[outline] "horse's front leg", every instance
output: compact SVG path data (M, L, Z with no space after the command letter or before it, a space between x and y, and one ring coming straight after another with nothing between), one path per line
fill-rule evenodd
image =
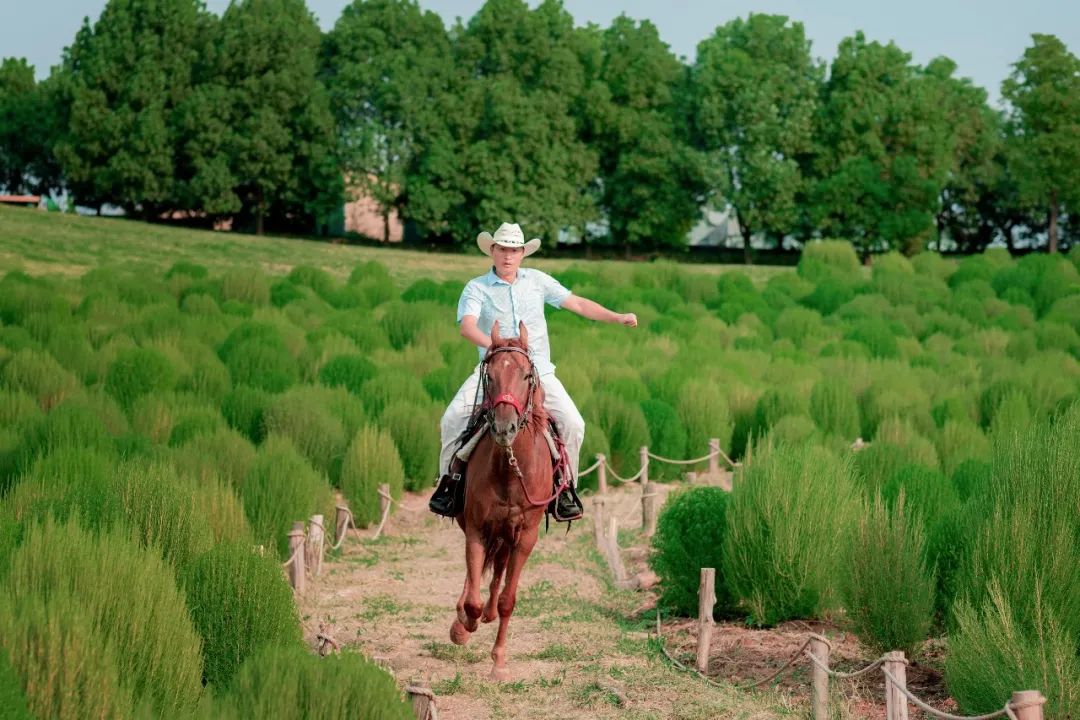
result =
M499 546L494 560L492 578L489 589L489 596L480 621L488 624L497 617L497 603L501 581L509 558L510 546L504 543Z
M462 593L457 604L457 617L451 627L450 635L453 642L460 645L465 644L478 625L478 620L483 610L480 595L481 576L483 567L483 542L477 532L466 532L466 577Z
M497 604L499 624L496 640L491 653L494 663L492 671L492 679L499 681L509 680L510 674L506 662L505 644L509 620L516 604L517 589L523 567L537 540L539 522L523 530L516 544L512 548L510 552L505 575L505 584Z

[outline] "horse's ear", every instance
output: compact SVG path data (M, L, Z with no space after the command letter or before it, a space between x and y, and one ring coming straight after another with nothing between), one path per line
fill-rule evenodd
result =
M523 346L527 347L528 341L528 335L526 327L524 321L519 321L519 340Z
M492 345L498 344L501 339L499 335L499 324L497 320L493 324L490 337Z

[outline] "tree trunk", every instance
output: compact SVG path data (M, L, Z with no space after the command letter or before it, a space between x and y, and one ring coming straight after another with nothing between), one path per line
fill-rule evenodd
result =
M390 239L390 234L389 209L384 207L383 216L383 239L382 237L384 243L389 243Z
M744 254L744 261L747 266L753 264L753 258L751 244L751 228L740 223L740 230L742 234Z
M1048 238L1049 243L1048 250L1049 255L1058 253L1057 223L1058 219L1058 206L1057 191L1053 190L1050 195L1049 219Z
M261 237L264 233L264 219L265 211L263 199L263 193L260 187L256 193L256 204L255 208L256 212L256 235Z

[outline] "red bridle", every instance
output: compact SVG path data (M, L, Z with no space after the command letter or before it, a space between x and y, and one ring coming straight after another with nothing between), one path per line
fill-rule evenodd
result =
M519 416L518 429L523 428L527 423L531 414L533 395L537 386L535 368L526 351L520 348L512 346L503 346L490 351L482 364L482 374L480 387L487 396L487 387L490 376L487 371L488 364L497 354L505 352L515 352L523 354L529 364L529 396L524 406L512 393L505 392L493 398L488 396L484 401L482 406L486 412L493 412L495 408L502 404L508 404L515 408ZM489 417L489 425L493 428L494 424Z

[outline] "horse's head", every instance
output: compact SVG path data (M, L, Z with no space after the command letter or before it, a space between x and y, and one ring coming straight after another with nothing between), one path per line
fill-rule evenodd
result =
M482 379L485 398L485 409L496 443L503 447L510 447L517 434L530 420L534 412L541 411L534 406L534 395L539 385L539 379L528 353L527 332L523 322L519 324L519 337L505 339L499 336L498 322L496 320L491 331L491 343L482 364Z

